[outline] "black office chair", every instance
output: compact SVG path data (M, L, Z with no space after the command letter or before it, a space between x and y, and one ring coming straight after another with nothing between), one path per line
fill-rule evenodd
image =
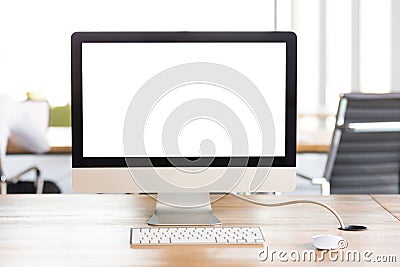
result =
M298 176L309 180L314 184L321 185L321 195L338 194L399 194L400 178L400 93L380 94L359 94L353 93L341 95L337 114L335 127L324 173L323 178L312 178L299 173Z

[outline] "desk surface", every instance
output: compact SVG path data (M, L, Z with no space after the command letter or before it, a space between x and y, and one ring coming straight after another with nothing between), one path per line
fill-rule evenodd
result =
M267 266L283 264L279 260L260 262L257 257L260 247L214 246L204 246L154 247L143 249L134 249L129 247L129 227L146 226L146 221L154 210L155 202L149 196L129 195L10 195L0 197L0 266L163 266L233 266ZM275 208L268 208L253 205L229 196L223 198L213 204L213 209L224 225L260 225L271 250L302 251L312 248L312 236L319 234L340 234L348 241L349 247L343 251L358 249L362 252L367 249L373 252L373 256L380 255L395 255L400 262L400 221L368 195L337 195L328 197L317 197L309 198L323 200L337 210L348 224L365 224L370 228L366 232L342 232L337 229L337 221L329 212L318 206L306 204ZM296 197L263 195L253 197L263 201L289 200ZM329 259L325 262L288 262L292 264L304 266L325 265L333 266ZM348 265L363 266L366 262L352 263ZM339 261L336 266L346 265ZM375 266L371 262L367 266ZM398 200L398 196L393 197Z
M325 130L317 130L319 131L301 132L298 135L297 152L302 153L327 153L330 145L332 133ZM65 127L50 127L47 133L50 145L50 149L49 154L62 154L71 153L71 128ZM23 149L17 147L11 144L7 148L7 154L26 154L27 152Z
M374 195L372 196L375 201L376 201L384 208L394 216L398 219L400 220L400 195Z

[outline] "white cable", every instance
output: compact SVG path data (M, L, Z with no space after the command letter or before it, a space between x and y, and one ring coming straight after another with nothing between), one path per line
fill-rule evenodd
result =
M238 195L234 193L230 192L230 194L240 199L250 203L262 206L271 207L276 207L289 205L298 204L313 204L321 206L325 208L331 212L337 219L339 222L341 229L345 229L346 227L343 221L340 216L333 208L328 205L321 202L310 200L305 200L303 199L299 200L287 201L275 203L265 203L254 200Z

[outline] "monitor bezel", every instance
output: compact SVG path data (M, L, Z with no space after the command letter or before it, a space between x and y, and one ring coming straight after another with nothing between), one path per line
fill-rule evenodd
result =
M239 43L244 42L286 42L286 95L285 134L285 157L249 157L247 166L243 166L243 157L216 157L209 166L214 167L271 167L259 165L260 158L265 159L260 162L269 162L273 160L272 167L296 167L296 131L297 93L297 38L293 32L77 32L71 35L71 91L72 113L72 168L127 167L126 159L122 157L83 157L82 77L82 43L154 43L197 42L217 43L226 42ZM184 167L202 167L203 160L189 161L184 158L174 157L174 166L169 162L167 157L131 157L129 163L136 167L172 167L178 165ZM209 162L207 157L203 157L204 161Z

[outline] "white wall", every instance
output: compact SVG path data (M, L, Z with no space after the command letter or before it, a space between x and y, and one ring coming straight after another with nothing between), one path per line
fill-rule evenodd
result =
M58 105L66 104L70 97L70 37L73 32L80 31L208 31L249 31L274 30L274 0L162 0L64 0L60 1L44 0L5 0L0 2L0 92L10 93L19 99L23 99L25 91L41 91L46 94L51 104Z

